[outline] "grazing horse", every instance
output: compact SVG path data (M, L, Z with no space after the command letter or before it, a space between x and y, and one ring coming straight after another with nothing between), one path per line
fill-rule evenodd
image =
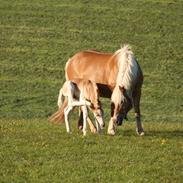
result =
M97 130L98 133L104 126L103 117L103 111L101 107L101 104L99 100L98 90L97 85L89 80L74 79L74 80L65 82L60 90L58 98L58 106L60 110L63 106L62 104L64 96L65 97L67 97L68 101L67 106L64 106L63 110L64 112L65 119L66 129L68 133L71 133L70 124L68 120L68 116L72 109L77 106L80 106L83 113L83 135L86 135L86 130L87 126L86 125L88 116L87 107L89 107L93 113L95 118Z
M138 65L133 53L130 49L128 45L122 48L122 49L117 51L116 54L118 57L118 66L119 68L118 73L116 80L116 85L113 91L111 98L112 103L111 104L112 111L111 116L111 118L109 122L108 130L108 134L114 135L115 133L115 125L117 121L118 115L120 111L124 113L124 112L129 110L132 106L132 102L135 109L136 114L137 126L136 130L139 135L144 135L144 133L139 117L140 119L140 110L139 105L140 99L139 94L140 96L140 92L139 90L136 94L134 91L136 88L138 81L137 79L139 74L139 65Z
M111 117L108 128L108 133L113 135L115 132L115 122L120 126L124 118L126 118L127 114L132 107L134 107L135 114L136 120L136 130L139 135L144 135L144 131L141 122L140 115L140 106L141 90L143 82L143 75L140 67L131 50L129 45L125 45L125 46L118 50L113 54L109 53L103 53L95 51L82 51L77 53L71 58L67 61L65 68L65 72L66 80L71 80L75 78L85 79L90 80L97 83L99 91L99 96L108 98L112 97L111 108ZM58 111L57 115L60 120L64 119L63 118L63 111ZM63 106L67 104L67 100L64 100ZM79 118L82 119L82 117Z

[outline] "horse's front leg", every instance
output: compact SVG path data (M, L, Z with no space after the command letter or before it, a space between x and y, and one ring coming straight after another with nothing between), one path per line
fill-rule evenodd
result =
M115 135L116 129L116 124L115 126L116 120L116 118L112 117L111 118L109 122L108 129L107 133L110 135Z
M115 125L115 124L117 120L118 119L114 116L116 116L115 111L116 113L115 106L115 105L112 101L111 106L111 118L109 122L108 128L108 132L106 132L110 135L115 135L115 130L116 132Z
M69 124L68 116L70 112L73 108L72 106L68 106L64 109L64 113L65 121L66 129L67 133L71 133L70 122Z

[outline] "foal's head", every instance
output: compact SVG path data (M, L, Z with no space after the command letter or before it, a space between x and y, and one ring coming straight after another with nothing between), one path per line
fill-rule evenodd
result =
M91 109L95 117L95 118L99 124L102 129L105 126L103 118L103 112L101 103L99 99L99 93L98 89L97 84L89 80L85 86L84 93L85 91L85 95L88 101L89 100L91 103L90 109Z
M106 126L105 125L103 118L104 113L102 107L101 108L101 104L99 101L100 105L93 105L93 103L90 107L94 115L96 120L99 124L101 128L101 129Z

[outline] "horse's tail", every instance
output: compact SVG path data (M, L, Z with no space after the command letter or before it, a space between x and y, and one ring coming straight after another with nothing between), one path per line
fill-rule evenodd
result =
M58 111L54 113L50 118L49 116L49 121L53 123L57 123L57 124L65 122L64 121L64 110L68 103L68 101L66 97L65 99L61 106L58 110Z

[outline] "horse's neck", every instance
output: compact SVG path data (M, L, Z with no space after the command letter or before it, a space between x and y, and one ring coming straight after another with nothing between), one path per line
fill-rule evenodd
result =
M108 81L107 85L111 88L114 89L115 85L116 85L116 81L119 68L118 70L118 62L116 58L117 57L112 56L108 61L108 68L106 70L105 76L108 80Z

